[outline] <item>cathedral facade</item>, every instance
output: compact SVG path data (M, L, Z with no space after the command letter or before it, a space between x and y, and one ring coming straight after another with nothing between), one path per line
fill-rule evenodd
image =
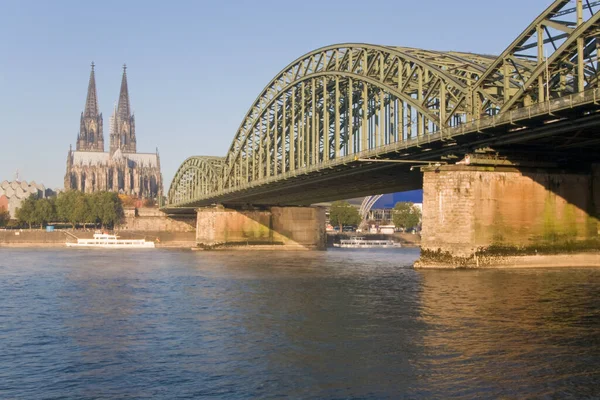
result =
M109 132L109 152L104 152L103 118L99 110L94 69L94 64L92 63L85 108L80 117L80 126L76 144L76 150L69 149L64 183L67 190L73 189L88 193L99 191L111 191L131 195L135 197L157 199L162 195L162 176L160 170L160 159L158 153L138 153L135 126L135 118L131 112L127 81L126 66L124 66L118 103L110 119Z

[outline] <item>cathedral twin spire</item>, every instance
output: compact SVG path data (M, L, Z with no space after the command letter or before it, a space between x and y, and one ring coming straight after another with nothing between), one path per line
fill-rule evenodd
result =
M76 145L77 151L104 151L102 115L99 111L95 78L94 64L92 62L85 108L81 115L80 124L80 129Z
M126 65L123 65L123 72L119 98L118 105L111 118L110 147L110 153L113 154L118 148L123 152L130 153L136 153L135 120L130 109L130 105L127 81Z
M86 104L84 114L87 117L91 117L99 115L99 108L98 104L95 77L95 73L94 69L95 65L92 61L91 70L86 101Z
M98 101L95 78L94 63L92 63L85 108L81 115L80 129L76 145L76 150L81 151L104 152L103 123L102 115L99 111ZM135 131L135 120L131 112L127 81L126 68L125 64L124 66L118 105L111 117L110 136L110 153L112 154L119 149L123 152L130 153L135 153L137 149Z

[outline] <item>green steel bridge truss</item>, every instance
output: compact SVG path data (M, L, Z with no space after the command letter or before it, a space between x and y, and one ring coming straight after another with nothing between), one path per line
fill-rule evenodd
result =
M540 114L551 115L553 111L584 104L595 104L599 93L600 1L576 0L556 0L545 10L498 56L352 43L327 46L308 53L289 64L266 86L253 103L242 122L225 157L190 157L179 168L169 189L166 210L213 204L238 192L349 163L358 158L380 157L400 149L420 148L425 143L452 141L453 137L503 124L511 124Z

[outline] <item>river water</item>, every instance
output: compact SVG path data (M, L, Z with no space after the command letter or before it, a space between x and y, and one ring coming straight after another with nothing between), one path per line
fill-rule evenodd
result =
M332 250L325 252L262 252L116 251L0 249L0 399L216 398L229 399L266 398L474 398L575 398L600 396L600 269L536 269L448 271L416 271L408 267L418 256L418 249L366 250Z

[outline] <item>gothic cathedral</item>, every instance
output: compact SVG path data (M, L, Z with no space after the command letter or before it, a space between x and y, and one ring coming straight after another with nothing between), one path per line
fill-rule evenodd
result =
M135 129L135 119L131 112L127 81L126 66L124 66L118 104L110 119L110 139L109 152L104 152L103 118L99 110L94 70L94 64L92 64L85 107L80 119L80 127L75 150L69 149L65 179L65 190L73 189L88 193L99 191L112 191L142 198L158 199L162 194L162 176L160 170L160 159L158 153L138 153Z

